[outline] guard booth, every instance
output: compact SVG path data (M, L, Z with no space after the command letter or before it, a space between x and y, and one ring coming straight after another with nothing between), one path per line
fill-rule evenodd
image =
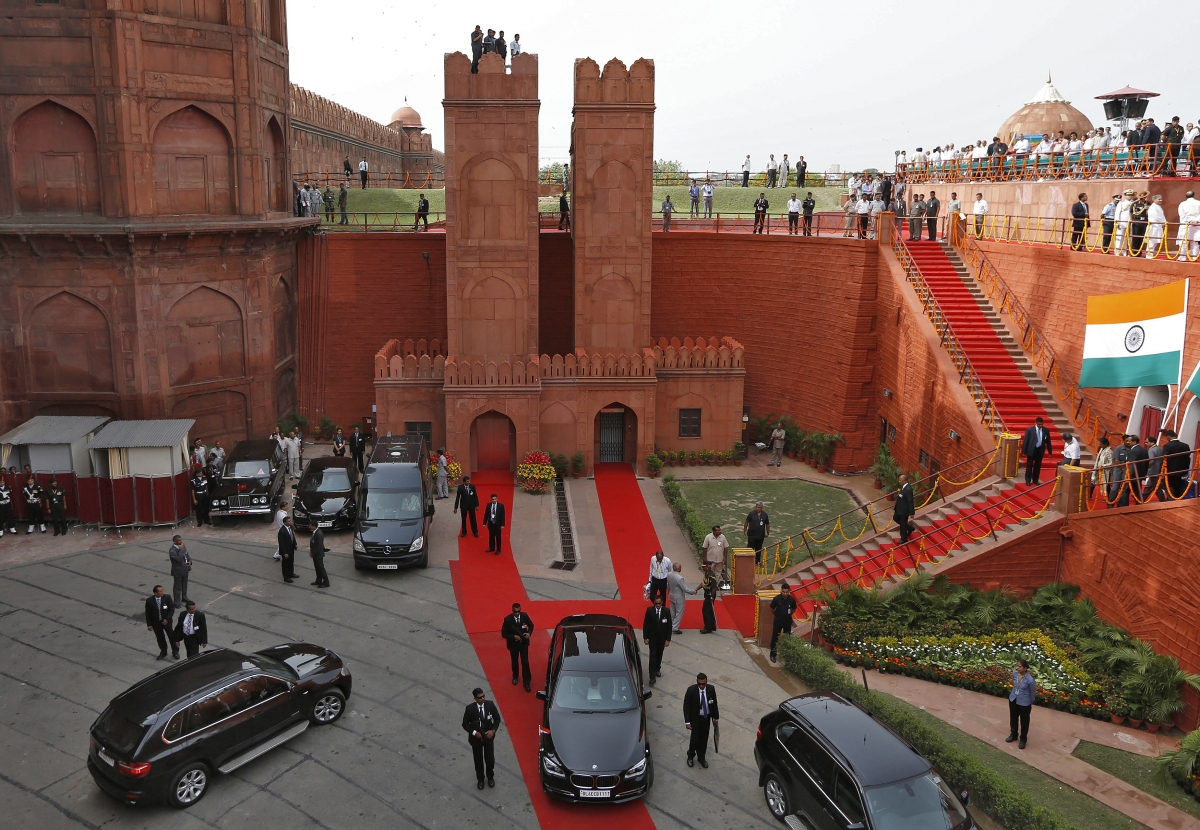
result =
M191 419L114 421L103 428L87 445L94 475L79 482L81 522L111 527L175 525L187 518L192 511L189 478L188 434L195 422Z
M92 475L91 459L86 447L97 432L109 419L103 416L36 416L20 426L0 437L0 465L3 469L3 477L13 491L13 512L18 521L27 519L27 508L21 492L27 479L23 468L28 465L42 489L48 488L51 477L56 477L65 494L65 514L70 519L79 519L78 480Z

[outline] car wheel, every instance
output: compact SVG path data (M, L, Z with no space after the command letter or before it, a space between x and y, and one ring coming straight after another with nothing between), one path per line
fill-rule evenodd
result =
M190 807L202 798L207 791L210 781L210 771L204 763L194 763L183 768L174 778L169 791L169 801L173 807L181 809Z
M652 756L648 756L647 763L647 790L652 789L654 782L654 765Z
M342 716L345 706L345 695L336 687L330 687L321 692L314 704L311 719L314 724L325 725L334 723Z
M782 821L792 812L789 798L783 783L775 773L771 772L766 776L763 787L765 799L769 810L777 820Z
M429 561L429 553L426 545L426 549L417 563L417 567L423 569L428 567Z

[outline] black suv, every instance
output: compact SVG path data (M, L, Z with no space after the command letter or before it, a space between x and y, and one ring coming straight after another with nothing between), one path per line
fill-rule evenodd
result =
M353 529L357 515L357 498L359 475L356 463L350 458L333 456L316 458L308 462L298 484L293 498L292 513L295 526L300 529L308 530L315 526L332 529Z
M285 454L277 441L267 439L240 441L228 454L220 476L210 488L210 517L258 515L268 522L273 520L276 505L282 502L286 479Z
M245 655L220 647L164 669L116 696L92 726L87 766L101 790L129 804L160 800L179 808L190 807L204 795L215 773L227 774L305 731L312 724L331 724L342 715L352 684L351 674L334 652L312 644L290 643Z
M388 436L376 440L360 486L360 508L353 543L355 569L396 570L403 566L427 567L429 552L429 533L434 513L434 492L429 479L429 461L423 439L420 435Z
M619 802L643 797L654 782L653 762L646 732L645 701L653 692L643 689L643 675L636 633L630 623L618 615L582 614L563 618L556 627L550 643L546 685L536 696L545 703L539 732L539 771L545 793L567 800Z
M936 769L905 741L854 703L832 693L813 693L792 698L761 719L754 752L767 805L773 815L791 827L812 830L975 830L976 826L965 807L968 795L955 796Z

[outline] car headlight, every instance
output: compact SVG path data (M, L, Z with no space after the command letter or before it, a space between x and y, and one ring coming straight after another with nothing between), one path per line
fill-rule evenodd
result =
M626 772L626 776L631 777L639 777L645 773L647 765L647 761L645 757L632 767Z
M227 506L227 501L226 499L222 499L220 502L221 506Z
M366 549L364 543L360 539L356 537L353 541L353 549L355 552L366 553Z
M565 768L554 753L548 751L542 754L542 762L543 768L547 774L562 778L566 778L567 776ZM644 766L644 760L642 765Z
M213 499L212 502L212 506L215 507L219 507L221 503L221 501L217 499Z
M411 544L409 548L410 552L415 552L421 550L423 547L424 541L423 537L417 537Z

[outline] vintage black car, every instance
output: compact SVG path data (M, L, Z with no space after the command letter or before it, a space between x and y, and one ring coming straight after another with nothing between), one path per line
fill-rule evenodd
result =
M352 458L332 456L317 458L308 462L293 496L292 513L295 526L300 529L310 529L315 526L325 529L352 529L356 522L359 475L356 463Z
M643 689L643 674L636 633L628 621L616 615L582 614L564 618L556 627L551 640L545 690L537 691L537 697L545 702L540 730L539 771L545 793L571 801L621 802L643 797L654 782L653 762L646 732L645 701L653 692Z
M93 724L87 765L98 786L108 794L131 805L153 800L184 809L202 799L216 773L227 774L305 731L311 725L331 724L342 716L353 680L338 655L320 646L293 642L246 655L219 647L162 670L117 696Z
M377 438L360 486L359 513L353 540L353 557L356 570L397 570L402 567L427 567L429 559L429 534L434 514L434 493L428 474L428 457L423 438L419 435L387 436Z
M269 522L273 519L276 506L282 502L286 479L286 460L283 450L275 440L242 440L228 454L220 476L210 487L210 517L257 515Z
M966 808L967 794L955 795L935 768L908 743L855 704L833 693L814 693L794 697L761 719L754 751L769 812L792 827L810 830L975 830L976 826Z

